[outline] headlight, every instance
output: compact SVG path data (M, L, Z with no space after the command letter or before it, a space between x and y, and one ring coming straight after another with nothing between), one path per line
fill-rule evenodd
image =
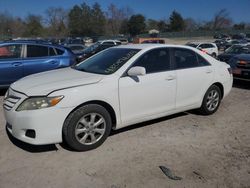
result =
M5 94L4 99L6 99L7 98L9 93L9 89L8 89Z
M54 106L60 102L63 98L63 96L58 96L54 97L37 97L29 98L22 102L19 106L16 111L33 110L46 108Z

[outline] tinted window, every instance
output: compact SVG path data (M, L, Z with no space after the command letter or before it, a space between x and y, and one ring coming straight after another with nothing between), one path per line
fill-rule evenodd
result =
M0 59L6 59L15 58L19 58L21 57L21 53L22 45L18 44L14 45L9 45L0 47Z
M55 49L58 55L61 55L65 52L63 50L56 48Z
M76 66L75 69L86 72L94 73L99 74L111 74L115 72L122 66L132 57L140 50L136 49L131 49L119 48L116 48L112 49L108 49L99 53L96 55L84 61Z
M145 68L146 69L146 73L152 73L165 71L170 70L170 59L169 50L167 49L157 49L150 51L145 54L137 60L135 64L132 66L141 66Z
M43 57L48 56L48 47L35 45L27 45L27 57Z
M187 49L177 49L177 47L174 51L174 53L175 65L177 69L188 68L197 67L198 65L197 57L195 53L195 52L192 51Z
M197 54L198 62L199 66L207 66L211 64L205 59L201 56Z
M49 55L51 56L55 56L56 54L55 50L53 49L55 48L49 48Z
M113 44L114 46L114 42L104 42L101 44L111 44L112 45Z

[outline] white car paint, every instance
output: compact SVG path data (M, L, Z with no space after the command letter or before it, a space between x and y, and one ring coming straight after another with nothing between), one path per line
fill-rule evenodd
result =
M219 83L223 85L224 91L224 97L230 92L232 85L232 76L228 71L229 65L215 59L192 47L176 45L150 44L133 45L119 46L114 48L123 48L140 49L140 51L114 73L109 75L103 75L83 72L68 68L41 73L26 77L12 84L10 87L7 98L4 99L4 105L10 105L11 109L4 108L4 113L6 120L12 127L7 127L9 132L18 139L31 144L45 144L58 143L62 142L62 129L64 121L70 113L79 106L87 102L94 101L102 101L108 104L113 108L116 118L116 124L113 129L118 129L132 124L200 107L206 91L213 83ZM145 53L156 48L178 48L191 50L198 54L208 61L212 65L208 66L166 71L143 75L136 78L132 78L124 75L134 62ZM65 96L56 106L42 109L25 111L16 111L19 105L28 98L38 96ZM25 136L26 129L32 129L36 131L36 137L32 138ZM13 100L12 96L20 98L17 102L11 103L8 101Z
M202 51L207 53L207 54L211 55L215 54L217 56L219 55L218 48L215 43L204 42L200 42L194 43L192 41L192 44L196 44L198 46L195 48L202 50ZM209 45L209 47L205 46L208 45Z

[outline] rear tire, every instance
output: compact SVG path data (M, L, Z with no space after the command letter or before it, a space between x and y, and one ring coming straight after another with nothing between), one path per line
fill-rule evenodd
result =
M204 115L208 115L212 114L216 112L220 105L221 99L222 98L221 91L219 87L215 85L212 85L207 91L203 99L203 101L201 107L199 108L199 112Z
M211 56L215 58L217 57L216 54L217 53L212 53Z
M107 110L103 107L99 105L95 104L89 104L79 108L70 114L66 120L63 126L63 131L64 141L73 149L79 151L85 151L94 149L100 146L106 139L109 135L111 130L112 124L111 117Z

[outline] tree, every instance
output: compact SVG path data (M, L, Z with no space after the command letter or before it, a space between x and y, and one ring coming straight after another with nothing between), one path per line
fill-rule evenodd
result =
M232 24L232 20L229 16L229 12L225 9L222 9L216 13L213 20L213 28L211 28L215 30L227 28L231 26Z
M158 25L159 22L156 20L152 19L148 19L146 23L146 27L148 31L151 30L156 29L154 30L159 30Z
M115 4L110 4L106 13L107 21L106 33L109 34L116 35L118 34L125 29L124 26L125 26L127 21L132 14L132 12L133 12L131 8L127 6L128 7L119 8L114 5ZM121 28L122 27L124 28Z
M81 8L77 5L75 5L70 11L68 15L69 18L68 23L68 24L70 35L74 36L78 36L82 33L81 22L82 12Z
M237 30L244 30L246 28L246 24L242 22L243 23L235 24L234 23L233 28Z
M188 31L193 31L198 29L198 25L194 19L192 18L188 18L184 20L185 24L185 29Z
M145 21L145 17L143 15L139 14L135 15L132 15L129 20L128 22L128 26L129 32L132 36L135 36L144 32L146 27Z
M105 33L105 29L106 19L104 13L101 8L99 4L97 3L95 3L92 8L91 13L91 20L92 30L91 28L93 35L103 35Z
M42 17L38 15L29 14L26 19L25 30L25 31L24 35L29 37L33 37L42 36L43 34L43 29L44 29L42 25Z
M181 14L176 11L173 11L170 17L170 30L173 31L181 31L185 30L185 23L181 15Z
M160 20L158 23L158 28L160 32L167 32L169 30L169 26L164 20Z
M68 13L63 8L57 7L59 8L51 7L46 10L46 11L48 27L48 32L50 36L58 36L62 37L62 36L66 35L67 31L66 24L67 26Z

